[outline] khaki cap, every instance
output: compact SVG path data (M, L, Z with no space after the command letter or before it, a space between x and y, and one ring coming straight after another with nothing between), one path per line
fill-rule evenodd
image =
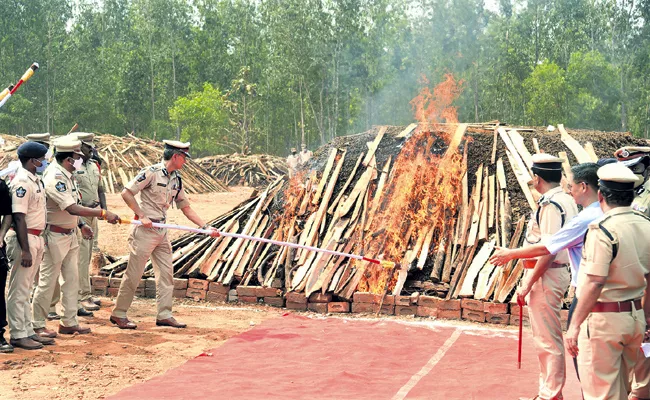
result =
M84 155L81 151L81 141L67 137L61 137L53 142L56 152L59 153L69 152L76 153L80 155Z
M631 170L621 163L610 163L598 169L597 174L599 178L599 185L606 188L617 191L629 191L633 190L638 178Z
M29 134L25 136L27 140L35 142L41 142L48 143L49 145L50 138L50 134L48 133L32 133L34 134Z
M543 153L539 153L532 156L533 168L537 168L541 170L560 171L562 170L562 164L564 160L558 157L552 156L551 154Z
M79 132L75 132L68 135L71 139L76 140L78 140L85 144L94 147L94 133Z
M185 154L187 155L185 156L191 157L189 153L190 143L191 142L183 142L172 140L163 140L164 146L165 144L165 149L169 149L181 152Z
M625 166L630 167L634 166L645 158L650 156L650 147L636 146L627 146L619 149L614 153L619 162L623 163Z

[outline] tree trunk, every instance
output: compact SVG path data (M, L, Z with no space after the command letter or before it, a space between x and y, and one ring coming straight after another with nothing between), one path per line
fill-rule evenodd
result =
M304 78L300 77L299 82L300 102L300 110L301 130L301 144L306 144L305 140L304 119L303 102L302 87L302 83L303 79Z
M177 98L176 87L176 79L175 56L175 41L172 33L171 35L170 33L171 39L172 61L172 86L174 102ZM180 126L178 123L176 126L176 140L180 140L181 130L180 131Z
M626 97L624 75L624 68L621 64L620 79L621 101L621 127L624 132L627 131L627 118Z

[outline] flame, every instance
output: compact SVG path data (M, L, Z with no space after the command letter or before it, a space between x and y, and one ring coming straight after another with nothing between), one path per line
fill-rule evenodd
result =
M464 170L462 156L458 150L460 139L452 135L455 125L440 126L436 123L457 123L457 108L451 105L462 91L462 81L458 82L448 73L444 80L432 90L425 86L411 102L416 117L420 122L419 129L405 144L393 167L393 177L381 198L380 207L371 224L370 232L386 229L367 245L366 253L373 258L382 255L382 259L401 262L420 256L416 243L423 241L422 235L433 234L430 252L440 246L451 219L455 217L459 208ZM382 294L387 282L391 280L389 288L394 287L396 276L393 271L372 265L366 267L364 275L356 290ZM428 86L428 80L423 76L422 82ZM409 252L417 252L417 254L406 257Z

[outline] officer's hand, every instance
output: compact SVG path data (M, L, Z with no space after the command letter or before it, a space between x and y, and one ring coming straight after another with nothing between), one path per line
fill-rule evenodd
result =
M518 304L522 306L526 305L526 302L525 297L529 294L530 290L525 287L519 289L516 294L517 302Z
M210 236L215 238L220 236L220 232L215 228L214 227L210 227L206 229L210 232L209 234Z
M120 219L120 217L116 214L110 211L106 210L105 213L105 217L106 221L112 224L116 224L119 223Z
M147 228L151 228L153 227L152 222L148 217L145 216L139 220L141 221L143 227Z
M578 347L577 343L579 332L579 326L572 324L569 328L567 332L564 337L564 342L566 351L573 357L577 357L578 353Z
M83 239L88 240L89 240L93 239L94 235L94 233L90 227L86 224L81 227L81 231Z
M32 266L32 256L29 250L23 250L21 253L21 266L27 268L28 268Z
M502 266L508 262L512 259L511 254L511 250L506 248L499 247L495 247L495 251L488 261L495 266Z

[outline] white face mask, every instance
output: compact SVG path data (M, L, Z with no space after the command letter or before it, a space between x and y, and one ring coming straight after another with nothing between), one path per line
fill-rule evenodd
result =
M75 159L73 165L75 170L80 170L83 164L83 159L81 158L77 159Z

